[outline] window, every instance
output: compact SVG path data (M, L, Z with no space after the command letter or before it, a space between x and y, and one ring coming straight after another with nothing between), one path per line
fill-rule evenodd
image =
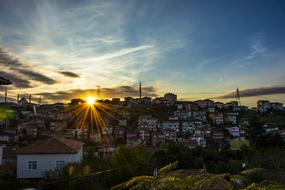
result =
M65 161L56 161L56 167L59 168L63 168L65 165Z
M36 170L37 168L37 161L29 161L28 164L28 169L31 170Z

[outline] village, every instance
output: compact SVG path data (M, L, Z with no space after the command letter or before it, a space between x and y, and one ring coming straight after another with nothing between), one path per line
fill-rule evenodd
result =
M249 122L247 113L254 112L261 114L271 114L284 111L283 104L264 100L257 101L257 108L250 108L240 105L238 101L232 101L227 103L215 102L209 99L193 101L177 101L177 94L167 93L162 97L155 98L145 97L136 98L126 97L122 102L119 98L95 100L94 106L102 122L95 122L91 135L91 139L88 140L88 129L91 121L87 119L79 123L71 108L86 105L86 99L74 99L69 103L43 104L33 103L30 98L18 97L17 103L7 102L1 102L0 140L1 144L0 153L0 163L2 167L6 164L13 164L17 169L17 179L30 179L41 178L45 171L63 167L69 163L81 162L86 152L86 147L94 146L97 157L103 157L111 155L120 145L137 146L141 145L155 148L160 146L163 142L170 141L182 143L191 149L197 147L222 149L227 148L234 150L249 145L247 138L247 129ZM279 128L276 123L266 123L262 126L266 134L278 133L285 141L285 130ZM101 110L100 105L103 105L113 111L106 114L106 110Z

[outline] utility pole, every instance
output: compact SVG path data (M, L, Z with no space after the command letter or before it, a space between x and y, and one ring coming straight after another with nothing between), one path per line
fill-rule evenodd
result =
M241 106L241 101L240 97L239 88L237 88L236 93L236 101L237 101L239 106Z
M6 104L7 100L7 85L5 88L5 99L4 101Z

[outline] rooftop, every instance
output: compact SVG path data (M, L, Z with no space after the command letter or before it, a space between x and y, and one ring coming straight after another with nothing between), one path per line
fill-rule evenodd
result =
M17 154L71 154L76 153L79 151L83 144L82 142L75 140L54 137L49 139L41 140L38 141L33 144L20 148L17 152Z

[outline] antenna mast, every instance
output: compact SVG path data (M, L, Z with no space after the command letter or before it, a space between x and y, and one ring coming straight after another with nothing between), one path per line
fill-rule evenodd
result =
M239 88L237 88L236 93L236 101L237 101L239 106L241 106L241 100L239 90Z

